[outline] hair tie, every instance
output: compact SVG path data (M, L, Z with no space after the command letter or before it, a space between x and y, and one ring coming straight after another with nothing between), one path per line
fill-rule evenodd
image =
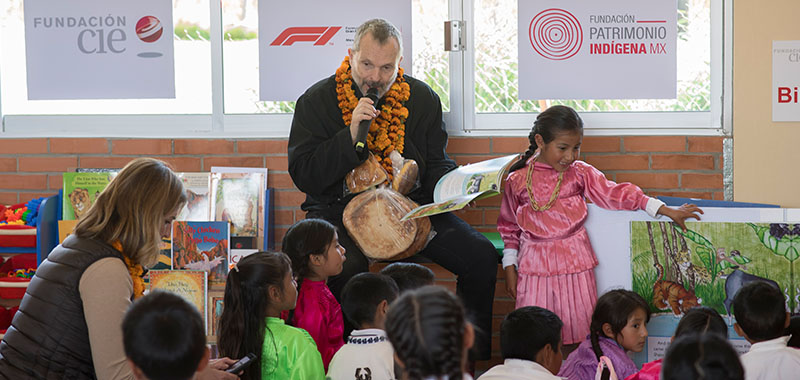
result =
M238 273L239 272L238 263L234 263L233 265L233 269Z

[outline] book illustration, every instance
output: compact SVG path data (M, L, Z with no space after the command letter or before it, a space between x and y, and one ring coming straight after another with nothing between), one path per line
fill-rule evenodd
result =
M182 270L149 270L150 287L150 291L157 290L165 290L176 294L182 297L190 303L196 306L203 317L206 324L208 320L207 313L207 272L202 271Z
M187 197L187 201L183 208L179 213L175 220L186 221L211 221L210 210L210 197L209 193L210 189L210 173L195 173L187 172L185 173L176 173L183 183Z
M263 232L264 224L263 218L264 212L264 197L266 186L266 169L260 168L212 168L211 178L211 204L214 220L231 222L231 236L264 236ZM224 172L235 169L240 170L235 172Z
M208 222L174 221L172 232L172 269L183 269L200 270L208 272L208 280L213 284L225 284L228 268L229 244L229 224L225 222Z
M116 173L80 173L66 172L62 174L63 182L63 187L62 220L76 220L83 216L90 208L99 194L104 190Z
M519 155L509 155L459 167L447 173L441 177L435 186L433 193L434 202L420 206L411 211L401 219L403 221L420 217L429 216L458 210L464 208L472 201L500 194L501 188L509 167L515 162Z
M212 297L211 324L209 331L210 331L210 335L217 336L217 330L222 314L224 297L220 296Z
M248 256L259 251L256 249L231 249L231 252L229 260L230 269L236 264L244 257Z
M158 261L151 269L159 270L170 269L172 268L172 263L171 240L168 238L162 238L161 240L160 251Z

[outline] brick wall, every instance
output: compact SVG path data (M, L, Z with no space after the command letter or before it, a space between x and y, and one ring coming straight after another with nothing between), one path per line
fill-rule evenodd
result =
M299 206L305 197L294 186L287 171L287 140L219 139L174 139L39 138L35 139L4 139L0 154L0 204L11 204L53 194L62 186L61 172L78 167L120 167L137 156L151 156L170 162L177 171L209 171L211 166L244 166L269 168L268 185L276 189L275 208L276 241L280 242L287 228L294 222L305 217ZM722 137L650 136L607 137L588 136L583 139L582 158L600 169L612 180L634 182L651 195L666 195L715 199L723 199ZM526 137L452 137L447 151L460 165L524 151L528 145ZM481 231L494 231L501 197L493 197L477 202L478 207L457 211L457 215ZM503 317L515 307L513 301L505 295L502 274L499 270L494 312L493 345L495 351L499 350L498 329ZM438 282L454 290L454 277L437 266L433 266ZM484 369L500 360L496 351L492 362L478 364L478 369Z

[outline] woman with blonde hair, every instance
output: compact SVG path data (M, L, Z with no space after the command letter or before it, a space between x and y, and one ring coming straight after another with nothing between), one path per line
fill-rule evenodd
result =
M72 234L56 247L40 265L0 346L0 378L73 379L132 379L133 375L125 357L123 346L121 324L125 312L134 299L142 296L144 289L142 277L143 269L156 263L162 237L170 236L171 223L186 200L181 181L164 162L149 158L137 158L128 163L99 195L92 206L78 223Z

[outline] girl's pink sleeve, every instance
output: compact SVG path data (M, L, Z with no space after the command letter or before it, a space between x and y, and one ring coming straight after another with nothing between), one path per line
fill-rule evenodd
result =
M303 303L302 308L298 304L295 310L302 310L302 313L295 313L295 326L306 330L314 340L320 353L323 353L327 344L327 324L326 317L320 303L319 296L316 292L308 292L300 301Z
M584 196L592 202L605 209L618 210L642 210L646 209L647 203L650 198L637 186L631 183L615 183L614 181L608 180L602 172L590 165L583 163L582 169L584 184Z
M521 230L517 221L516 211L518 207L518 203L515 195L516 191L513 180L509 178L506 183L503 194L500 211L497 222L497 228L504 243L504 248L508 249L519 250L519 239Z

